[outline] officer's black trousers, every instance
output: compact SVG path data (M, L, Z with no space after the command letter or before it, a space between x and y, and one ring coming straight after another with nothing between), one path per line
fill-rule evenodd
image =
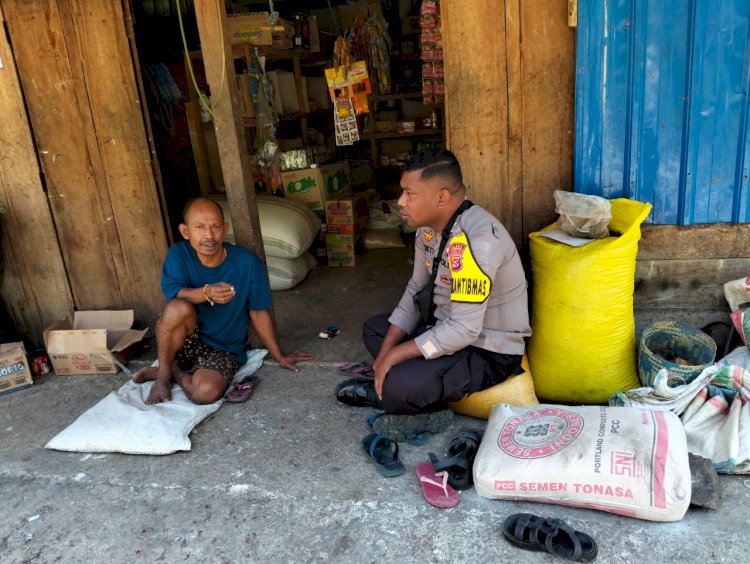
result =
M406 414L443 409L446 402L461 400L466 394L486 389L503 381L510 376L522 372L521 364L522 356L496 353L470 346L453 354L428 360L423 358L410 359L391 368L385 380L383 388L383 406L385 411L392 413ZM375 359L389 328L388 314L374 316L366 321L363 328L363 338L365 346ZM410 339L420 334L418 330L405 339Z

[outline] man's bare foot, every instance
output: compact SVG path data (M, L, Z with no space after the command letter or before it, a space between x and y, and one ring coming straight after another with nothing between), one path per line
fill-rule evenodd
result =
M146 401L147 404L151 405L166 402L171 400L171 385L162 383L155 381L152 389Z
M155 380L158 372L158 367L147 366L140 369L135 372L132 376L132 381L139 384L143 383L147 381L151 381Z

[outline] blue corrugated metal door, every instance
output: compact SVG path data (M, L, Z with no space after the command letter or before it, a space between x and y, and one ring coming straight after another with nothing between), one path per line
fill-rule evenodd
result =
M750 151L748 97L750 86L750 0L580 0L577 36L576 123L574 181L575 191L609 197L626 197L654 204L650 221L659 224L688 224L724 222L750 222Z

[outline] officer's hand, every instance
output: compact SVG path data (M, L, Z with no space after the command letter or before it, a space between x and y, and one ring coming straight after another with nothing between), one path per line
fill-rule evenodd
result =
M392 366L392 364L386 359L377 360L373 366L375 375L374 380L375 389L378 396L382 401L383 395L383 388L385 379Z

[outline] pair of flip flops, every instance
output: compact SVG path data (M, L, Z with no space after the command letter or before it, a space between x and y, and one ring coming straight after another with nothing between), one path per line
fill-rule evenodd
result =
M364 377L369 377L374 376L374 369L372 365L366 362L360 362L358 363L346 363L338 366L337 370L341 373Z
M375 433L371 433L361 440L360 446L370 459L379 473L386 477L395 477L405 473L405 467L398 457L399 449L397 442L385 436ZM458 493L447 483L448 477L447 472L435 472L430 461L417 464L416 473L419 478L424 497L431 505L441 508L451 508L456 506L459 501Z
M429 452L429 457L435 472L446 472L448 484L457 490L464 490L473 486L473 463L483 435L482 431L465 428L458 431L449 444L446 457L440 461L434 453Z
M260 381L259 377L255 376L249 376L239 381L234 384L229 392L225 396L226 401L233 403L239 403L247 401L251 396Z
M561 519L540 517L536 515L524 513L519 513L508 516L503 523L503 536L510 543L520 548L535 551L545 551L568 560L587 562L594 560L598 550L597 545L593 538L587 534L576 530Z

